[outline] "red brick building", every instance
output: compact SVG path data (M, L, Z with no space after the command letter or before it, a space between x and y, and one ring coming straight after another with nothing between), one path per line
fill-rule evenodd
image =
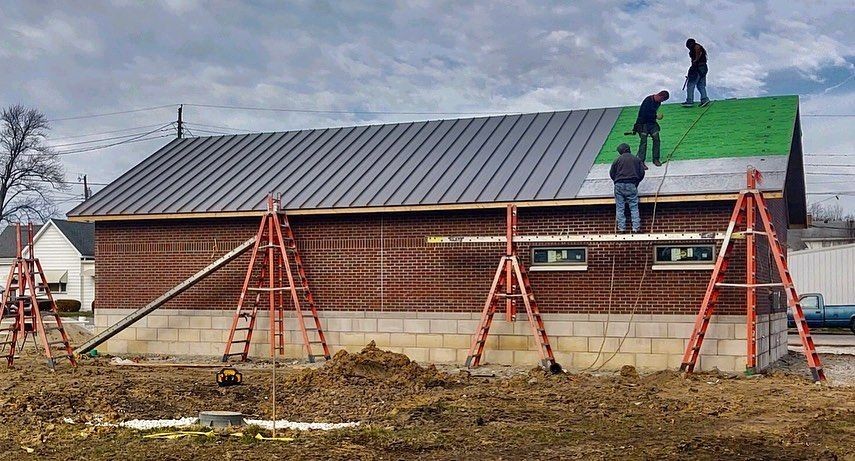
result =
M282 193L330 343L335 348L358 349L370 340L421 361L463 362L504 243L428 243L427 236L504 235L506 203L518 204L520 235L614 234L614 206L607 171L616 144L623 141L624 121L635 108L616 108L275 133L180 139L174 140L69 214L76 219L96 222L96 325L106 327L160 295L255 233L266 193ZM519 245L560 364L581 368L605 362L609 369L627 364L653 369L678 366L711 272L719 240L638 242L528 243ZM652 167L641 187L643 230L653 233L724 232L749 164L765 172L764 190L783 240L788 226L804 223L804 185L796 98L785 97L719 102L702 114L664 105L663 142L663 156L670 156L669 169ZM248 261L246 254L106 343L106 350L119 353L221 354ZM728 291L703 346L701 368L743 369L745 358L745 290ZM759 292L758 350L761 368L786 353L786 305L776 293ZM536 353L524 318L514 323L494 322L485 360L495 362L536 363ZM717 145L695 152L709 135L704 117L734 121L760 103L768 109L768 127L742 133L743 145ZM744 281L744 246L737 246L727 279ZM771 278L768 249L758 251L761 278ZM264 325L254 339L256 356L268 353ZM303 356L296 334L289 352ZM682 117L696 117L691 125L678 123Z

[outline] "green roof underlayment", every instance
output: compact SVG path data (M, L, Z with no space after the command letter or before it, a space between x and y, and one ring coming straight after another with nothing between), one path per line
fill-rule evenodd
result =
M685 108L677 104L663 104L658 111L665 116L659 123L661 127L661 153L663 161L669 158L675 160L780 155L789 155L798 105L798 96L773 96L747 99L734 99L715 101L707 108ZM611 163L617 155L616 148L623 141L632 146L632 152L636 153L639 139L637 135L627 136L625 132L631 131L637 116L638 106L623 107L613 128L594 163ZM648 141L647 159L651 159L652 142Z

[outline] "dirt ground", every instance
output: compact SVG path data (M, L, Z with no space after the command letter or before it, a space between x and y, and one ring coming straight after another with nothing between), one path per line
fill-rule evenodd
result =
M504 367L486 368L497 376L480 378L455 370L420 366L401 355L368 347L360 354L339 353L331 362L313 367L283 366L277 370L277 417L302 422L360 422L359 427L323 432L286 432L294 441L262 441L248 437L258 429L248 429L243 437L230 436L227 430L211 437L165 440L142 438L147 432L119 428L86 426L85 421L119 422L134 419L175 418L197 415L200 410L233 410L264 419L271 419L271 366L239 366L244 373L244 385L220 389L215 383L213 368L151 368L110 365L107 358L85 359L75 371L64 365L52 374L41 359L25 353L13 369L0 368L2 417L0 451L20 459L163 460L347 459L772 459L855 460L855 386L819 386L806 379L803 359L793 354L773 373L749 378L723 374L696 374L686 379L672 371L639 376L630 366L620 373L596 375L577 373L547 375L543 371ZM852 368L853 356L834 356L826 368L833 379L836 369Z

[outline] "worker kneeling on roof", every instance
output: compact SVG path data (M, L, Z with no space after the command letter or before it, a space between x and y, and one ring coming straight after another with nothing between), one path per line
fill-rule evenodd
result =
M612 164L610 170L610 176L614 183L614 192L615 198L617 227L619 232L626 232L625 206L629 205L631 218L632 232L639 233L641 226L638 193L638 186L645 175L642 161L631 153L630 145L623 143L617 147L619 155Z

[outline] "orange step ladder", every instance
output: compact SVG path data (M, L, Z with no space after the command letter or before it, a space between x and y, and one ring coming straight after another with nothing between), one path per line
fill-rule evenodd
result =
M506 254L501 258L482 312L478 328L473 337L469 353L465 363L468 368L478 367L482 359L491 324L499 305L504 301L506 321L516 321L517 305L521 301L526 311L532 334L535 339L542 367L554 373L559 373L563 369L556 361L531 285L527 272L518 259L514 238L517 234L517 212L516 205L507 205Z
M27 254L25 258L21 227L19 222L16 226L16 239L17 245L16 256L8 276L3 294L2 311L0 322L11 319L11 324L4 326L0 325L0 333L7 333L0 345L0 355L6 359L8 367L12 367L17 353L23 349L27 336L32 336L35 344L37 336L51 370L54 370L58 359L67 359L74 368L77 364L75 358L40 261L35 257L33 244L34 228L31 223L27 225ZM46 301L49 309L41 310ZM60 353L55 356L54 349Z
M815 381L825 381L826 378L803 312L780 242L777 237L768 208L762 194L755 185L763 178L755 168L749 168L747 175L747 189L740 192L702 303L695 322L693 330L685 351L680 370L689 373L694 370L707 329L723 287L739 287L747 289L746 302L747 354L746 373L755 373L757 364L756 341L756 288L761 287L783 287L799 333L809 368ZM724 283L724 277L734 245L733 237L737 227L745 223L746 229L743 233L746 240L746 284ZM756 239L757 235L765 236L768 241L781 283L756 283ZM762 230L755 229L759 213Z
M280 211L280 202L271 195L268 199L268 209L257 232L248 267L222 360L226 362L236 357L241 361L247 361L259 310L266 304L270 318L269 339L271 357L284 354L286 332L285 325L285 311L293 309L309 362L313 362L319 357L329 360L330 354L301 257L297 248L295 236L285 213ZM317 347L322 353L314 353Z

